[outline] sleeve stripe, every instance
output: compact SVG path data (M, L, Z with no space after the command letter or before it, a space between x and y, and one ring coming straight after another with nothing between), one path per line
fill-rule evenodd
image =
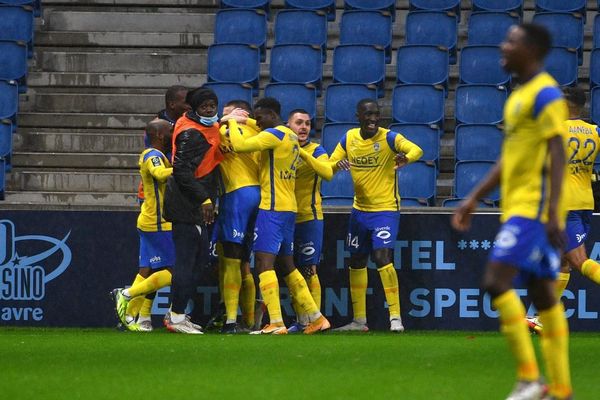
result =
M343 149L344 151L348 151L346 149L347 135L348 133L346 132L342 138L339 143Z
M283 139L285 135L286 134L274 128L269 128L264 131L271 133L272 134L280 140L284 140Z
M162 158L163 155L157 150L153 149L145 154L143 160L144 162L150 158L153 157L157 157Z
M596 131L599 137L600 137L600 127L596 126Z
M556 100L562 98L562 92L556 87L550 86L542 89L537 95L535 101L533 113L533 118L537 118L546 106Z
M393 152L397 152L395 145L395 140L396 138L399 134L398 133L393 131L389 131L386 136L386 140L388 145Z
M322 146L317 146L314 150L312 156L313 154L313 157L317 158L324 154L327 154L325 150Z

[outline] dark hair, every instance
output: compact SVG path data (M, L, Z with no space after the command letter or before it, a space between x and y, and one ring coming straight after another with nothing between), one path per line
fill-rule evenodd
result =
M529 45L533 47L538 59L544 59L549 52L552 45L552 38L550 33L547 28L543 26L538 24L528 23L523 23L518 26L525 32L525 42Z
M289 112L288 117L288 119L292 117L294 114L299 113L309 115L310 118L310 113L308 112L304 109L300 108L296 108Z
M251 112L252 110L251 106L247 101L239 99L235 99L237 100L232 100L227 102L224 107L227 107L232 106L236 108L240 108L245 110L246 111Z
M170 87L166 90L165 97L165 102L168 103L176 100L177 98L177 94L183 91L187 91L189 90L185 87L180 85L174 85Z
M562 90L567 101L575 105L580 108L584 108L586 101L586 95L583 89L576 87L563 87Z
M258 109L265 109L270 110L274 112L278 115L280 115L281 111L281 106L279 102L275 98L269 97L265 97L261 99L260 99L256 102L254 107L255 111Z
M190 91L189 90L186 96L186 103L188 103L194 111L206 100L211 99L218 103L218 99L216 94L212 89L201 87L198 88Z
M368 104L370 104L372 103L378 106L379 108L379 106L376 100L371 98L363 98L357 103L356 110L358 112L364 107Z

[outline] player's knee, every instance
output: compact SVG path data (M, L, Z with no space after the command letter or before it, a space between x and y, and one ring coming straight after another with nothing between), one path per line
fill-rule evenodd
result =
M373 251L372 258L373 262L376 264L377 268L380 268L391 263L392 263L392 255L390 249L378 249Z
M350 264L349 264L351 268L365 268L367 265L368 259L368 255L360 254L352 254L350 260Z
M241 244L232 242L226 242L224 243L223 244L223 252L225 257L235 259L242 259L242 258L244 251L243 247Z

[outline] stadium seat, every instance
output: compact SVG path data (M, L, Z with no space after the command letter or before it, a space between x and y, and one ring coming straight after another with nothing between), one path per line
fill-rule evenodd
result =
M466 198L470 191L476 186L495 164L494 162L478 161L460 161L456 163L455 170L455 178L454 193L456 198ZM483 200L487 199L495 202L499 200L499 189L497 188L485 198Z
M27 47L25 43L21 42L8 41L0 40L0 79L7 80L17 80L19 85L19 93L24 93L27 88L26 84L27 66Z
M456 127L455 132L455 157L456 161L495 161L499 157L503 139L503 135L502 131L498 126L491 124L461 124Z
M499 46L501 42L505 39L507 32L510 27L519 23L519 18L518 16L500 12L474 12L469 16L468 29L468 45L484 45Z
M316 46L302 45L278 45L273 47L271 51L270 70L271 81L283 83L298 83L314 85L317 90L317 95L320 95L323 65L322 60L322 52L320 48Z
M264 62L266 58L266 52L265 47L267 35L267 19L264 10L258 9L225 9L217 11L215 19L214 44L245 44L257 46L260 50L261 54L261 61Z
M591 119L594 124L600 125L600 87L594 87L591 92L590 109Z
M393 124L388 127L391 130L399 133L412 142L418 145L423 151L423 155L420 160L434 162L438 166L440 150L440 139L441 133L440 129L435 126L424 124Z
M18 104L19 100L18 93L18 86L15 80L0 80L0 120L4 119L11 118L17 113L18 109Z
M434 124L443 129L445 91L441 87L429 85L414 85L407 84L396 86L393 91L392 106L392 117L395 122L411 123L412 124L417 123Z
M325 118L327 122L357 122L356 113L356 106L359 101L365 98L377 99L377 91L375 88L360 84L330 84L327 88L325 96Z
M430 11L414 11L409 13L406 19L406 44L413 45L436 45L446 47L449 51L449 59L451 64L456 64L457 26L457 18L444 12Z
M593 48L600 48L600 14L598 14L594 17L593 38Z
M347 123L327 123L323 125L321 136L321 144L330 156L335 149L335 148L341 139L346 133L346 132L351 129L359 127L357 124Z
M457 124L465 123L470 124L499 124L503 119L503 109L504 103L507 97L507 91L504 86L488 85L476 85L467 84L463 85L457 85L456 94L455 112Z
M333 58L333 78L334 82L343 83L354 83L372 85L378 88L378 97L384 97L385 65L385 55L383 49L379 49L373 46L363 45L339 45L334 49Z
M400 203L401 208L416 207L426 207L429 205L425 200L421 200L417 198L406 198L402 197Z
M300 108L306 110L314 121L316 117L316 88L302 84L270 83L265 88L265 96L277 99L281 105L281 117L283 121L287 121L289 113L293 110Z
M405 197L410 198L416 198L430 205L434 204L436 193L436 187L437 169L433 163L421 161L417 161L403 167L398 170L398 178L399 190L401 198Z
M578 59L576 51L570 48L558 47L553 47L545 60L546 71L552 75L561 86L573 86L577 84L578 76Z
M12 6L28 6L32 7L34 17L40 17L41 15L41 0L0 0L0 4L2 4Z
M535 4L536 12L563 12L578 13L584 16L586 11L587 0L567 0L569 1L561 0L535 0Z
M344 4L346 10L353 10L376 11L381 11L389 13L392 17L392 21L395 21L396 15L396 0L345 0Z
M246 83L251 84L254 89L258 91L258 86L260 67L260 52L258 47L244 44L214 44L208 47L208 62L207 73L209 82L227 82ZM245 60L241 64L239 60Z
M277 15L274 27L275 45L299 44L314 45L318 46L322 49L323 57L323 62L326 62L327 38L327 18L325 13L320 11L291 9L289 10L281 10Z
M459 69L460 82L470 84L481 84L508 85L511 79L511 75L504 70L500 64L501 53L499 47L495 46L464 46L461 50Z
M244 100L252 105L252 99L254 92L250 84L227 83L215 82L204 83L203 86L212 89L216 94L218 98L218 111L219 115L222 115L222 109L227 102L234 100Z
M472 0L472 6L473 12L477 12L481 11L488 12L496 12L511 13L515 12L522 16L523 12L523 0Z
M28 47L28 56L30 59L33 55L33 19L34 21L33 8L30 6L10 6L0 4L0 40L21 41L27 43Z
M451 12L455 14L459 22L461 17L460 10L460 0L409 0L409 10L430 11L440 11Z
M397 55L397 63L396 71L397 83L404 84L419 84L442 85L447 89L449 74L449 57L447 49L441 46L419 45L406 45L398 48Z
M326 12L328 21L334 21L336 17L336 9L335 0L285 0L285 7L292 9L302 9L309 10L322 11Z
M593 49L590 56L590 87L594 87L600 85L600 49Z
M583 60L583 31L584 29L582 17L572 13L558 13L544 12L535 14L532 22L545 26L550 32L552 36L552 47L563 47L575 49L578 55L578 65L581 65Z
M442 203L443 208L444 207L449 207L454 208L458 207L463 200L466 200L463 198L448 198L450 199L445 199ZM479 201L477 207L480 208L494 208L494 205L492 201L488 200L489 201Z
M12 123L7 119L0 119L0 157L4 157L9 156L12 151L12 139L13 135L12 130Z
M349 171L340 171L336 173L331 181L323 180L321 189L322 201L323 205L332 205L347 206L352 205L353 201L354 191L351 175Z
M340 45L353 44L377 46L385 49L385 62L389 64L391 60L392 24L391 16L381 12L375 11L347 11L342 14L342 18L340 26Z
M270 7L270 0L220 0L220 8L237 8L256 9L260 9L264 10L267 16L269 15Z
M4 158L0 158L0 200L4 200L5 198L5 172L6 174L5 167L5 160Z

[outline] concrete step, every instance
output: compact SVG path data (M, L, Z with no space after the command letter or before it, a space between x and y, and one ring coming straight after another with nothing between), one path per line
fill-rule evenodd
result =
M138 74L145 73L168 74L199 74L205 72L207 59L206 50L199 49L192 51L174 50L170 51L162 50L147 50L119 49L115 48L107 49L100 48L95 51L76 48L72 49L56 48L36 48L36 61L34 70L40 70L58 72L115 73L131 73Z
M198 74L138 73L126 73L104 72L100 73L80 72L51 72L31 71L28 76L28 85L31 87L44 87L48 86L55 87L84 88L100 88L104 87L109 88L160 88L165 89L173 85L182 85L190 87L195 87L199 86L206 81L206 74Z
M85 207L96 210L100 207L113 209L127 207L133 210L140 210L137 204L136 195L132 193L118 193L114 192L94 193L62 192L43 191L35 192L19 192L7 191L5 194L5 200L0 203L0 208L4 209L11 208L11 206L41 206L45 207L52 206L65 206L68 208L75 206L81 208Z
M10 191L45 191L68 192L113 192L136 193L140 179L139 172L132 170L127 170L107 171L103 170L87 171L75 171L71 169L37 170L28 170L21 168L14 168L7 181L7 189Z
M105 114L87 113L47 113L25 112L19 114L18 121L20 127L78 128L107 128L144 129L147 123L155 117L155 113L147 114L115 114L109 113Z
M128 131L121 132L117 131L113 132L101 131L101 132L82 130L76 131L48 131L48 129L31 129L19 128L13 138L13 150L16 152L34 152L83 153L87 152L102 153L130 153L143 150L144 146L143 131L137 130L132 132Z
M35 41L36 46L51 46L62 45L66 46L91 47L99 46L104 47L179 47L205 48L214 42L213 33L179 32L83 32L60 31L41 31L36 33Z
M108 169L117 168L126 168L137 169L139 154L114 154L92 153L68 153L46 152L15 152L12 156L12 163L15 167L38 168L36 167L47 168L93 168L97 169L104 168Z
M210 13L203 10L195 13L193 9L189 9L185 12L178 13L168 12L145 12L111 11L107 12L98 10L94 11L65 11L53 10L45 12L45 23L44 27L48 30L98 32L193 32L197 33L214 31L214 13Z
M148 111L158 111L164 107L164 93L160 94L108 94L104 93L100 94L93 93L89 94L75 93L54 93L38 92L31 95L28 102L24 103L21 111L52 112L56 112L61 111L73 113L83 112L86 113L136 113Z

